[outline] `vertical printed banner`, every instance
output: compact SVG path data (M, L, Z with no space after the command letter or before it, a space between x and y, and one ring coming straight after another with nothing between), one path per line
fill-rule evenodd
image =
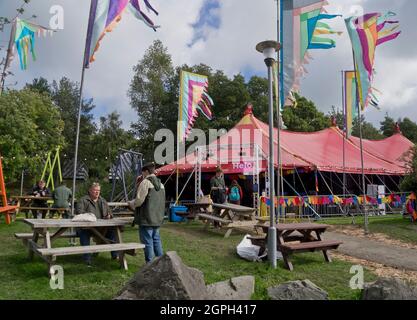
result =
M357 88L355 75L355 71L345 71L344 76L345 86L344 84L345 92L345 110L346 132L346 136L348 139L352 132L353 124L355 120L358 116L358 105Z

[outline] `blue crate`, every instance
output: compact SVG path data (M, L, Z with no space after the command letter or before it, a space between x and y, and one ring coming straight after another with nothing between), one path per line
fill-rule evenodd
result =
M186 221L186 218L176 215L177 212L187 212L188 208L185 206L172 206L170 209L170 221L173 222L182 222Z

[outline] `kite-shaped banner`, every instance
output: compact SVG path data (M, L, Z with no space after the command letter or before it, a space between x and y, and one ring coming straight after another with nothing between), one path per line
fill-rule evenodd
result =
M91 62L95 61L95 54L99 48L100 42L107 32L111 32L121 19L124 12L128 9L133 13L136 18L143 21L146 25L155 30L159 27L155 25L151 19L143 12L142 7L145 6L149 11L153 11L157 16L158 13L151 5L148 0L136 0L91 0L91 4L89 21L87 35L86 48L86 52L84 64L87 69Z
M338 17L341 15L332 15L324 13L324 6L328 4L326 0L281 0L281 37L280 42L282 43L281 56L281 90L280 94L282 107L290 103L291 91L298 92L301 78L307 73L304 65L309 63L310 57L308 53L308 49L330 49L336 46L335 41L327 36L335 34L341 35L341 32L333 31L331 27L322 21Z
M52 35L54 31L48 28L43 27L39 25L27 21L17 18L13 20L11 34L7 53L5 69L9 68L17 50L20 62L20 66L22 70L26 70L27 66L29 53L31 54L34 61L36 60L35 45L35 36L45 36L48 34Z
M361 17L351 17L345 20L351 41L353 50L355 68L358 91L358 100L362 110L363 110L370 104L374 106L378 104L372 88L372 84L374 73L374 66L376 47L381 44L394 39L398 37L401 32L397 30L399 26L398 21L390 20L390 17L395 16L394 12L389 12L384 15L377 13L367 14Z
M209 120L212 120L213 117L211 109L214 104L213 101L207 92L208 88L208 78L205 76L184 71L183 71L181 72L179 108L178 129L178 139L183 142L187 138L193 127L195 120L198 116L198 110Z

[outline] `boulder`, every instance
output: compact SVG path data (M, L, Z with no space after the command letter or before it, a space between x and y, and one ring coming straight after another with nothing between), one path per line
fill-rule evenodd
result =
M379 278L378 280L372 283L366 283L362 292L362 300L417 300L417 288L416 286L399 279L395 278Z
M275 287L268 288L268 294L272 300L328 300L328 293L317 286L309 280L307 280L287 282Z
M134 276L123 288L115 299L118 300L201 300L207 299L207 290L205 285L203 273L197 269L188 267L184 264L176 252L167 252L167 253L146 265L138 272Z
M239 277L236 277L225 281L212 284L207 286L208 296L208 300L250 300L253 293L254 293L255 279L253 276L243 276Z

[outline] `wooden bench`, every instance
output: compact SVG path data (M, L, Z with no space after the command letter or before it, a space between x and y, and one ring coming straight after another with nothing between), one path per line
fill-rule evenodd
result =
M71 211L70 210L70 208L62 208L44 207L18 207L19 212L23 210L27 211L25 212L26 218L28 215L28 211L31 211L34 216L34 212L41 211L46 211L47 214L49 211L49 215L51 215L51 211L54 215L57 211L60 214Z
M16 239L18 239L22 240L23 244L26 245L29 243L27 242L33 238L33 233L15 233L14 235ZM78 237L76 233L62 233L64 234L60 234L60 238L74 238ZM42 238L45 236L39 233L39 237Z
M216 226L216 222L220 224L217 225L220 227L224 227L232 223L232 220L225 219L214 215L208 214L197 214L197 216L199 219L206 220L205 229L208 229L211 223L215 226ZM224 237L227 238L229 237L232 231L232 230L230 227L226 232Z
M51 270L51 269L55 263L57 257L60 256L77 255L81 254L105 252L117 252L119 257L119 262L122 268L127 269L127 265L126 260L124 257L125 254L136 256L136 249L142 249L145 247L143 244L135 243L115 243L113 244L103 244L99 245L79 246L72 247L50 248L35 248L36 252L48 262L50 275L54 273Z
M309 252L322 251L326 262L331 262L331 257L327 254L327 250L332 250L337 249L342 242L327 240L323 240L319 241L315 241L296 243L285 243L280 245L280 249L282 253L283 253L285 257L284 262L289 270L292 271L293 269L292 263L289 260L289 255L296 253Z

